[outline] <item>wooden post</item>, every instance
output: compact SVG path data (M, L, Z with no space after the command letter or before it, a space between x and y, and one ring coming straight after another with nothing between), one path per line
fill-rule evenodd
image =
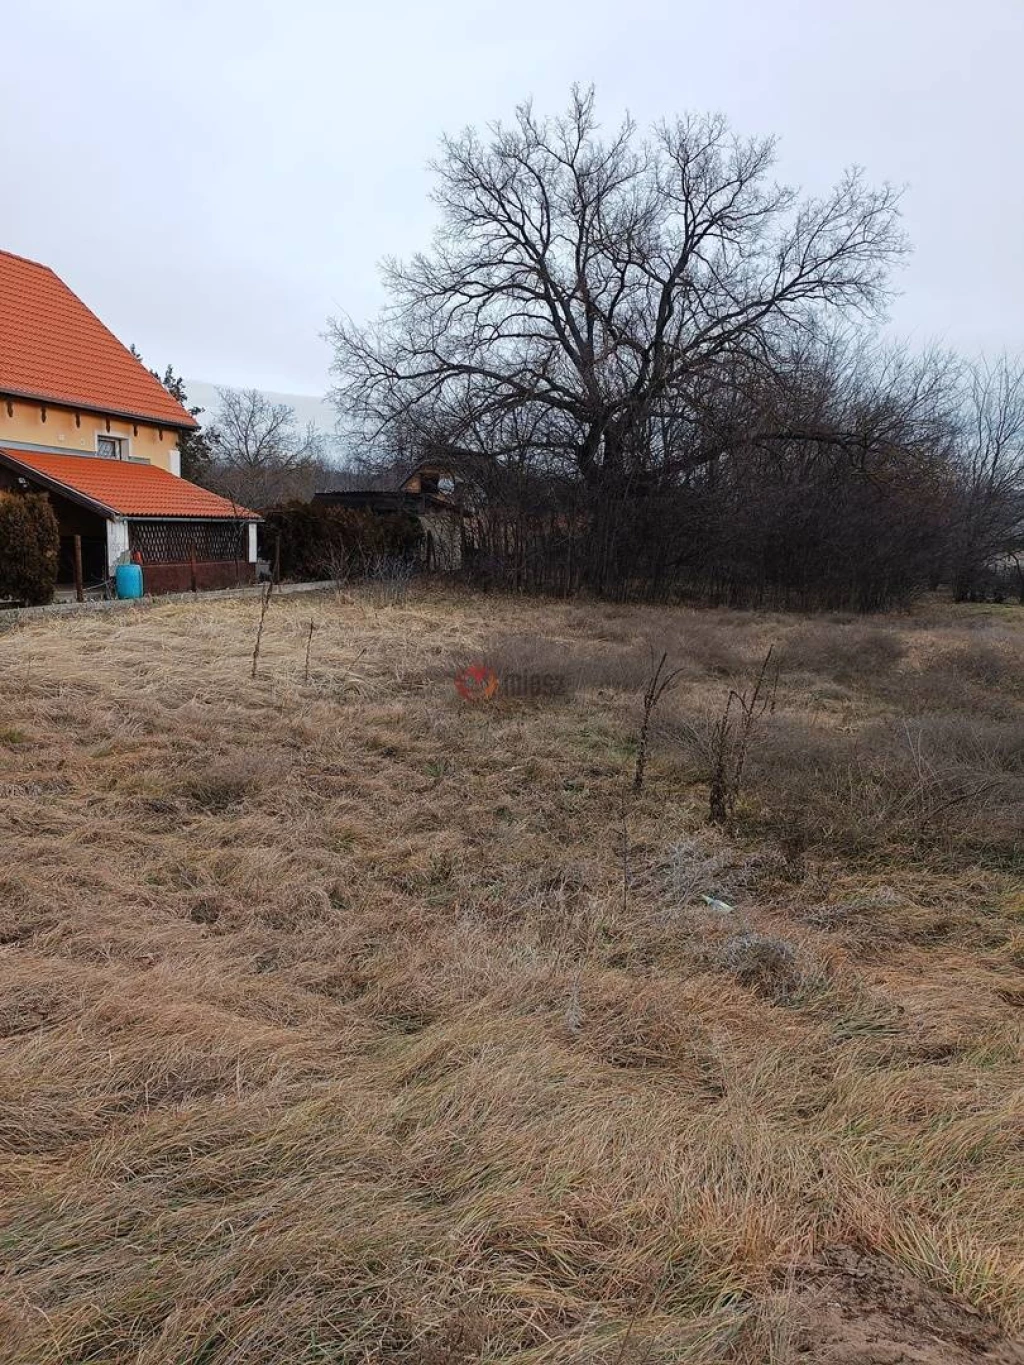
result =
M273 568L273 581L276 585L280 583L280 533L277 533L275 540L274 567Z
M73 536L74 552L74 574L76 594L76 598L79 603L84 601L83 573L82 562L82 545L80 533Z

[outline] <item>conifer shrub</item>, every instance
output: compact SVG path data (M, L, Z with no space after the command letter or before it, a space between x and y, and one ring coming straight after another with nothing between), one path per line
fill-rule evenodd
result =
M56 584L59 552L59 525L47 494L0 493L0 599L12 599L27 605L40 605L52 601Z

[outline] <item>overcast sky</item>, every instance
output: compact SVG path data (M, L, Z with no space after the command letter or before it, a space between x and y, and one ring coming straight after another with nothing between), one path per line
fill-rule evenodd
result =
M614 123L627 106L641 122L691 109L723 111L741 133L779 134L781 175L819 190L855 161L874 179L906 184L905 217L916 251L902 275L892 326L917 341L939 340L966 350L1024 349L1024 0L549 0L177 0L35 0L6 8L0 42L0 246L51 264L124 341L136 343L150 362L215 382L319 395L329 385L325 319L342 311L362 320L381 302L375 264L385 254L407 255L427 242L432 221L427 166L441 132L507 115L528 94L547 112L561 108L572 81L596 83L603 122Z

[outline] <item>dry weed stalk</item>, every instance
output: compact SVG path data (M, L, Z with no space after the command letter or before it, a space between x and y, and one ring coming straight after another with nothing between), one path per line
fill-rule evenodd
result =
M664 651L649 678L643 701L643 716L639 735L633 789L636 794L642 791L646 766L650 721L654 710L666 690L673 686L680 676L682 669L665 672L668 655Z
M629 872L629 838L626 801L624 793L621 804L621 827L620 831L621 845L622 878L621 895L621 907L624 918L626 914L628 906Z
M774 713L779 675L779 663L772 668L774 649L773 644L765 655L751 694L730 689L723 711L712 732L712 767L709 798L709 818L712 823L724 825L732 818L739 795L751 738L758 723L766 713ZM739 709L738 726L733 707L734 702Z
M313 636L315 629L315 622L312 618L309 623L308 634L305 655L304 684L308 686L310 674L310 658Z
M255 679L257 675L258 665L265 620L273 589L273 581L271 581L261 593L261 607L252 659L251 678Z

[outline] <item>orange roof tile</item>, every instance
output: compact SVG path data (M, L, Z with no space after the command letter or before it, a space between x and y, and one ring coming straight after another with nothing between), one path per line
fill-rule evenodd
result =
M46 486L81 497L116 517L200 518L259 520L259 514L249 510L156 466L111 460L98 457L33 451L1 449L0 461L17 471L19 466L27 476L38 474Z
M153 421L174 427L195 428L197 424L187 411L47 266L0 250L0 392Z

